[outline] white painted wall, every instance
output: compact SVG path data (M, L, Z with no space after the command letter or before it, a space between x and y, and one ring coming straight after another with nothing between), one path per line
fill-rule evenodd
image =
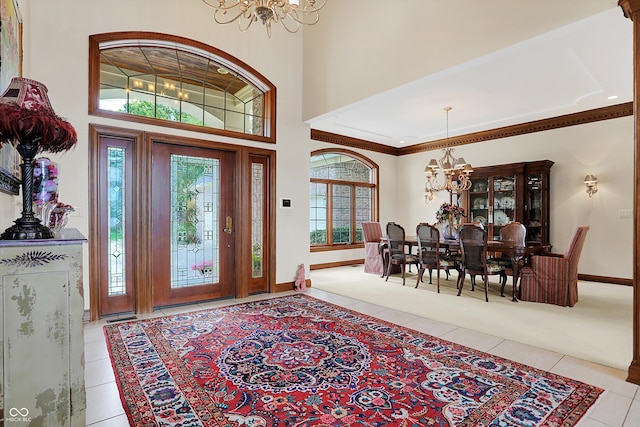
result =
M308 120L339 108L528 39L617 6L617 0L557 0L553 1L473 0L404 0L400 1L342 0L328 0L320 18L321 24L306 29L304 40L304 119Z

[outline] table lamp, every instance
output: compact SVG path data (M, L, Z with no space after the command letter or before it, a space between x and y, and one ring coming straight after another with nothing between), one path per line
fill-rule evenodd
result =
M13 222L16 224L8 228L0 235L0 239L9 240L34 239L45 239L54 237L53 231L43 224L34 214L32 197L33 191L33 161L36 155L41 152L59 153L70 149L78 142L76 132L72 125L55 114L48 98L46 85L34 80L18 77L12 79L9 85L0 98L0 144L12 143L22 158L21 169L22 175L21 183L23 204L22 216Z

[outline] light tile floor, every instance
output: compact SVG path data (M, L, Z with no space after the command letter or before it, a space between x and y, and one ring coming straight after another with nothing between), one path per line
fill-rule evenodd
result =
M640 394L638 386L625 381L626 372L588 362L560 354L517 343L421 317L316 289L310 288L309 294L320 299L414 329L435 336L551 372L573 378L603 388L606 392L582 421L579 427L640 427ZM115 427L130 426L124 412L109 359L103 328L107 322L103 320L85 325L85 372L87 403L86 424L93 427ZM243 302L286 295L286 292L273 295L259 295L243 299L227 300L159 310L143 318L163 316Z

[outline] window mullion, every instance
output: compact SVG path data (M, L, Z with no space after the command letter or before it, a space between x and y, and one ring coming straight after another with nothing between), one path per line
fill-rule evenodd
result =
M356 205L357 194L356 189L357 185L353 184L351 186L351 209L350 214L351 218L350 223L350 235L351 233L350 242L352 244L356 243L357 239L356 228L356 220L357 216Z
M327 210L326 208L327 216L326 222L327 224L327 245L333 245L333 189L335 184L328 184L327 187Z

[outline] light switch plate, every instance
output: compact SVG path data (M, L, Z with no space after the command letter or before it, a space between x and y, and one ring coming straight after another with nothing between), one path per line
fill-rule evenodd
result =
M619 215L619 218L622 219L629 219L633 217L633 211L631 210L620 210L618 211Z

